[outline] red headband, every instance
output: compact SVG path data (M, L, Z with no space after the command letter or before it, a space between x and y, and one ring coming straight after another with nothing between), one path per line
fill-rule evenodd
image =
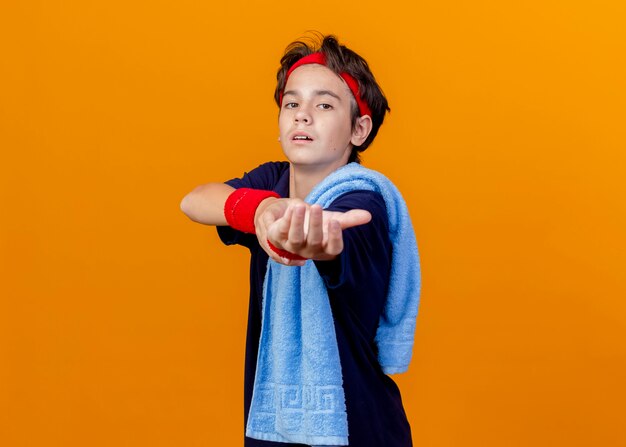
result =
M358 82L349 74L345 72L341 72L339 75L346 83L351 91L358 105L360 113L360 116L368 115L372 118L372 114L370 109L366 102L362 99L359 93ZM285 79L285 87L289 77L294 70L299 67L306 64L318 64L326 66L326 60L324 54L320 52L315 52L300 59L290 67L290 68L287 72ZM283 90L279 93L280 104L282 105Z

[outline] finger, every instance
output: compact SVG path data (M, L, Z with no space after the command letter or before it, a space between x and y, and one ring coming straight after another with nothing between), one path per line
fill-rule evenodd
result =
M339 213L332 217L339 222L341 229L344 229L360 225L366 224L371 221L372 216L368 211L359 209L354 209L343 213Z
M343 244L342 231L340 223L336 219L332 219L329 223L328 228L328 239L325 250L326 254L330 255L335 256L339 254L343 251Z
M282 243L288 239L289 231L293 213L293 208L289 207L286 211L283 217L282 217L275 222L275 226L276 230L275 234L278 242L282 245Z
M271 259L278 263L289 266L294 265L293 260L291 260L282 256L271 247L270 246L267 238L262 241L259 241L261 246Z
M276 262L278 262L284 265L289 266L303 266L305 261L296 260L286 259L288 258L279 257L280 260Z
M276 262L281 264L288 265L288 261L287 259L280 256L275 252L265 243L266 244L261 244L262 247L269 257L271 259Z
M317 205L312 205L309 210L309 222L307 237L307 245L314 249L320 247L323 241L323 211L321 206Z
M281 256L270 247L267 241L270 239L274 245L281 246L279 241L275 240L280 236L279 228L282 223L276 221L284 218L288 209L286 206L284 210L279 210L279 213L269 212L264 213L261 217L261 225L258 225L256 229L257 237L261 248L268 254L269 258L278 263L285 265L293 265L293 263L288 259Z
M290 227L289 226L288 239L289 245L295 249L299 248L303 245L304 241L304 222L306 209L304 205L295 205L293 208Z
M268 240L277 247L282 249L287 240L288 231L289 229L290 213L291 212L287 211L284 216L279 219L267 228L266 235L266 239Z
M270 258L281 264L289 266L302 266L306 263L306 259L294 259L290 257L285 257L281 252L276 250L271 246L274 244L267 240L266 239L264 246L267 246L267 252Z
M258 235L258 238L259 244L263 250L267 253L270 258L275 261L280 263L284 263L285 259L280 256L273 250L272 250L267 241L268 241L268 237L264 235Z
M291 260L283 258L282 259L286 260L285 265L292 266L304 266L306 262L306 260Z

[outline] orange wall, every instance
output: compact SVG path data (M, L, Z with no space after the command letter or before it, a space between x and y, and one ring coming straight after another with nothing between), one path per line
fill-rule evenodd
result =
M625 446L624 415L626 364L626 168L625 7L623 1L531 1L511 3L498 1L418 2L412 6L382 2L219 2L217 9L209 2L72 1L4 2L0 8L0 204L0 446L241 446L244 340L247 292L247 256L243 248L221 246L213 229L192 223L179 210L180 199L197 184L234 177L264 161L281 159L273 92L276 68L284 47L309 28L333 34L367 58L390 101L392 112L365 158L365 165L385 172L403 191L413 216L423 264L423 291L413 363L408 373L398 377L418 447Z

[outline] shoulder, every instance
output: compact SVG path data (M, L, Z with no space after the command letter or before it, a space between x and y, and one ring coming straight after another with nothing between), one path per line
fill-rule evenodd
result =
M257 189L274 189L281 179L289 170L289 162L274 162L266 162L251 170L243 173L241 177L234 178L227 181L225 183L235 188L241 188L245 187Z

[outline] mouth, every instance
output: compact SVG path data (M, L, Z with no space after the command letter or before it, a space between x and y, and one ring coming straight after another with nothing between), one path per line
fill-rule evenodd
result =
M308 142L313 141L313 138L309 135L305 133L301 132L298 132L293 135L291 140L295 142Z

